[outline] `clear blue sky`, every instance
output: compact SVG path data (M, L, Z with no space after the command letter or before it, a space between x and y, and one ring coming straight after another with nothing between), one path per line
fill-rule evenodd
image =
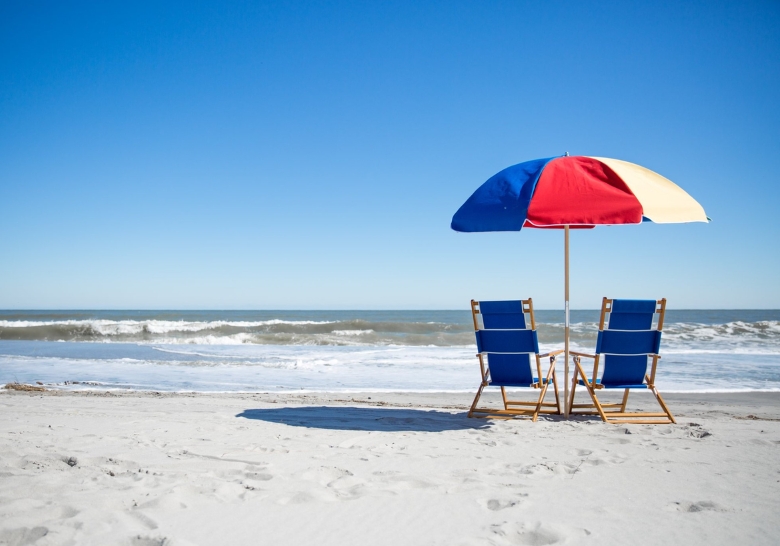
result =
M452 214L482 182L502 168L525 160L561 154L607 156L640 163L677 182L704 206L712 224L603 227L572 235L572 307L597 308L601 297L668 297L672 308L780 308L780 189L780 3L774 2L230 2L141 3L3 2L0 6L0 308L467 308L469 299L534 297L539 308L563 307L563 233L528 229L520 233L460 234L449 229Z

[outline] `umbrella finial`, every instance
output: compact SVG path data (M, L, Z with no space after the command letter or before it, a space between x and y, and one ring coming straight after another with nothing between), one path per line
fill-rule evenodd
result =
M569 152L567 150L565 153L565 157L568 157L569 156Z

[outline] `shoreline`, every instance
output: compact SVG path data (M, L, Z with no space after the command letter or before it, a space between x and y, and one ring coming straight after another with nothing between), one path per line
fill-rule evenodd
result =
M307 404L314 401L338 404L378 405L394 407L409 407L417 405L421 407L434 408L461 409L468 410L474 395L474 391L375 391L371 390L347 391L304 391L232 392L131 390L127 389L107 390L100 389L66 390L47 388L41 391L17 391L0 387L0 395L91 398L190 398L244 400L254 400L267 403ZM677 403L684 405L707 403L706 404L742 407L764 406L780 413L780 390L755 391L697 392L661 392L664 399L670 405ZM642 406L655 403L649 393L635 391L631 395L631 402ZM607 399L618 397L618 393L600 392L599 396ZM496 397L497 390L489 389L482 396ZM532 393L527 389L517 389L518 393ZM585 400L586 396L579 392L578 401L580 396Z

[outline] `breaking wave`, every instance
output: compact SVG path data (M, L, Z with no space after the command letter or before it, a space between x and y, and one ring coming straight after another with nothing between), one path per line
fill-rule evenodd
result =
M261 345L386 346L419 346L464 347L474 345L473 330L469 321L370 320L361 318L336 320L290 320L276 319L249 321L223 320L190 321L186 320L77 319L59 320L0 320L0 340L145 343L165 344L232 345L254 344ZM663 338L663 351L667 353L719 353L780 354L780 320L747 321L737 320L718 324L691 322L666 322ZM598 325L594 322L572 323L570 337L573 346L584 350L593 349ZM538 326L540 342L548 346L563 342L564 328L562 322L542 323Z
M98 320L22 321L0 320L0 340L26 340L96 342L147 342L169 344L259 344L282 345L366 345L459 346L473 344L473 333L465 325L439 322L371 321L359 319L326 321L267 320L261 321L176 321L154 320Z

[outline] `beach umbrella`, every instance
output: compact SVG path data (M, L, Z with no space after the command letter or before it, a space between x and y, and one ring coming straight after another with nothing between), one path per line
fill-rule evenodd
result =
M643 222L666 223L705 222L709 221L701 205L677 185L664 177L639 165L616 159L582 156L567 155L529 161L506 168L489 179L472 194L453 216L451 226L453 230L463 232L518 231L524 228L564 229L565 279L565 362L564 381L565 413L568 417L569 342L569 230L593 228L598 225L639 224Z

